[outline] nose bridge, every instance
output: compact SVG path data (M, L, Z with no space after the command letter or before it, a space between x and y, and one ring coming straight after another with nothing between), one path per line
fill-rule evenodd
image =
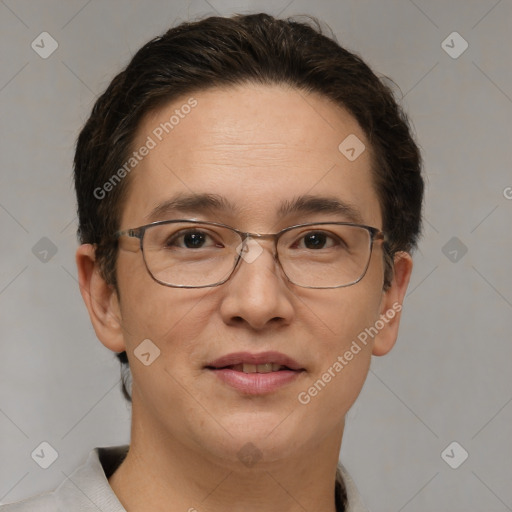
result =
M244 240L244 247L239 251L239 262L232 275L221 309L225 322L231 322L235 318L245 320L251 327L259 329L264 327L271 320L289 321L293 313L293 307L290 301L289 293L286 283L286 278L276 258L274 236L252 236L248 234Z
M236 251L240 256L240 263L252 264L266 252L270 252L275 268L280 267L280 264L278 260L277 245L276 241L277 235L272 234L244 233L243 240L237 248Z

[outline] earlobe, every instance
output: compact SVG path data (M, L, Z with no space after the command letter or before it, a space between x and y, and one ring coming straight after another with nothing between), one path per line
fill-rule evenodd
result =
M403 301L406 293L412 271L413 263L410 254L406 252L397 252L394 258L394 269L393 278L390 287L383 292L380 313L380 317L383 327L375 338L372 354L378 356L387 354L393 347L397 338Z
M98 338L106 347L115 352L121 352L125 350L125 345L121 325L121 315L117 293L113 286L108 284L102 276L95 258L95 247L90 244L83 244L77 249L76 258L80 290L81 294L89 313L92 324Z

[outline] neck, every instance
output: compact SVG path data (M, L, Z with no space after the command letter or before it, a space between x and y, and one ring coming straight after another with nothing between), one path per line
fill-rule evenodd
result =
M131 445L128 454L118 469L109 479L109 484L126 510L138 512L167 512L169 508L191 512L224 512L229 504L229 510L249 512L303 512L307 510L322 510L328 512L335 512L335 476L343 429L343 425L310 447L285 458L269 461L262 459L255 462L241 463L237 454L227 454L224 459L202 447L186 444L149 421L147 414L138 414L135 402L133 408Z

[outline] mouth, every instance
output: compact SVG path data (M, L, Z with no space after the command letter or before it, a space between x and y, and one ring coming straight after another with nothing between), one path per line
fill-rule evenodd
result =
M274 351L267 351L258 353L242 352L232 353L228 354L208 363L205 368L214 369L233 369L231 370L247 373L267 373L285 370L295 371L304 370L301 364L288 355Z
M263 374L280 371L286 370L291 371L299 371L297 370L293 370L285 365L278 364L278 363L269 362L267 363L259 364L241 363L227 366L219 368L213 367L206 367L212 369L228 369L239 372L248 373L259 373Z
M276 391L281 387L297 379L305 370L301 365L291 358L283 354L275 352L267 352L259 354L241 353L229 354L206 365L205 369L209 370L224 383L244 394L254 395L270 393Z

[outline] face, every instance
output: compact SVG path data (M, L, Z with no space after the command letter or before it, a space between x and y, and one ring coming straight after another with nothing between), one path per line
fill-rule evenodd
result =
M152 279L146 270L141 253L122 241L117 264L119 299L111 302L121 330L101 332L100 339L114 351L128 350L133 377L133 414L157 438L178 438L183 445L219 460L234 461L240 448L250 441L264 454L265 460L275 460L314 449L323 440L341 441L345 414L358 396L369 368L372 351L377 354L387 352L396 337L396 318L383 326L375 337L368 336L365 344L359 341L357 353L353 342L391 308L395 299L403 297L394 284L389 291L383 292L384 271L381 245L376 242L365 278L349 287L330 289L301 288L287 281L273 256L273 242L266 240L259 242L263 250L253 262L242 261L228 281L214 288L184 289L163 286ZM383 229L379 201L372 184L370 143L353 117L323 97L276 86L246 85L224 90L215 89L191 95L198 103L192 109L182 109L189 96L164 107L145 118L138 131L135 148L145 144L149 135L156 143L131 174L120 229L134 228L156 220L189 219L218 222L252 233L274 233L288 226L309 222L352 221L353 217L342 211L293 209L283 214L282 207L304 196L333 199L350 207L361 223ZM272 351L293 359L301 369L275 388L258 391L233 386L207 366L217 359L233 353L259 354ZM190 204L179 208L158 208L178 196L213 194L230 205L218 208ZM142 341L148 339L160 349L160 356L146 367L133 354ZM352 162L337 148L348 135L355 135L367 148ZM177 109L183 114L169 133L154 130L170 119Z

